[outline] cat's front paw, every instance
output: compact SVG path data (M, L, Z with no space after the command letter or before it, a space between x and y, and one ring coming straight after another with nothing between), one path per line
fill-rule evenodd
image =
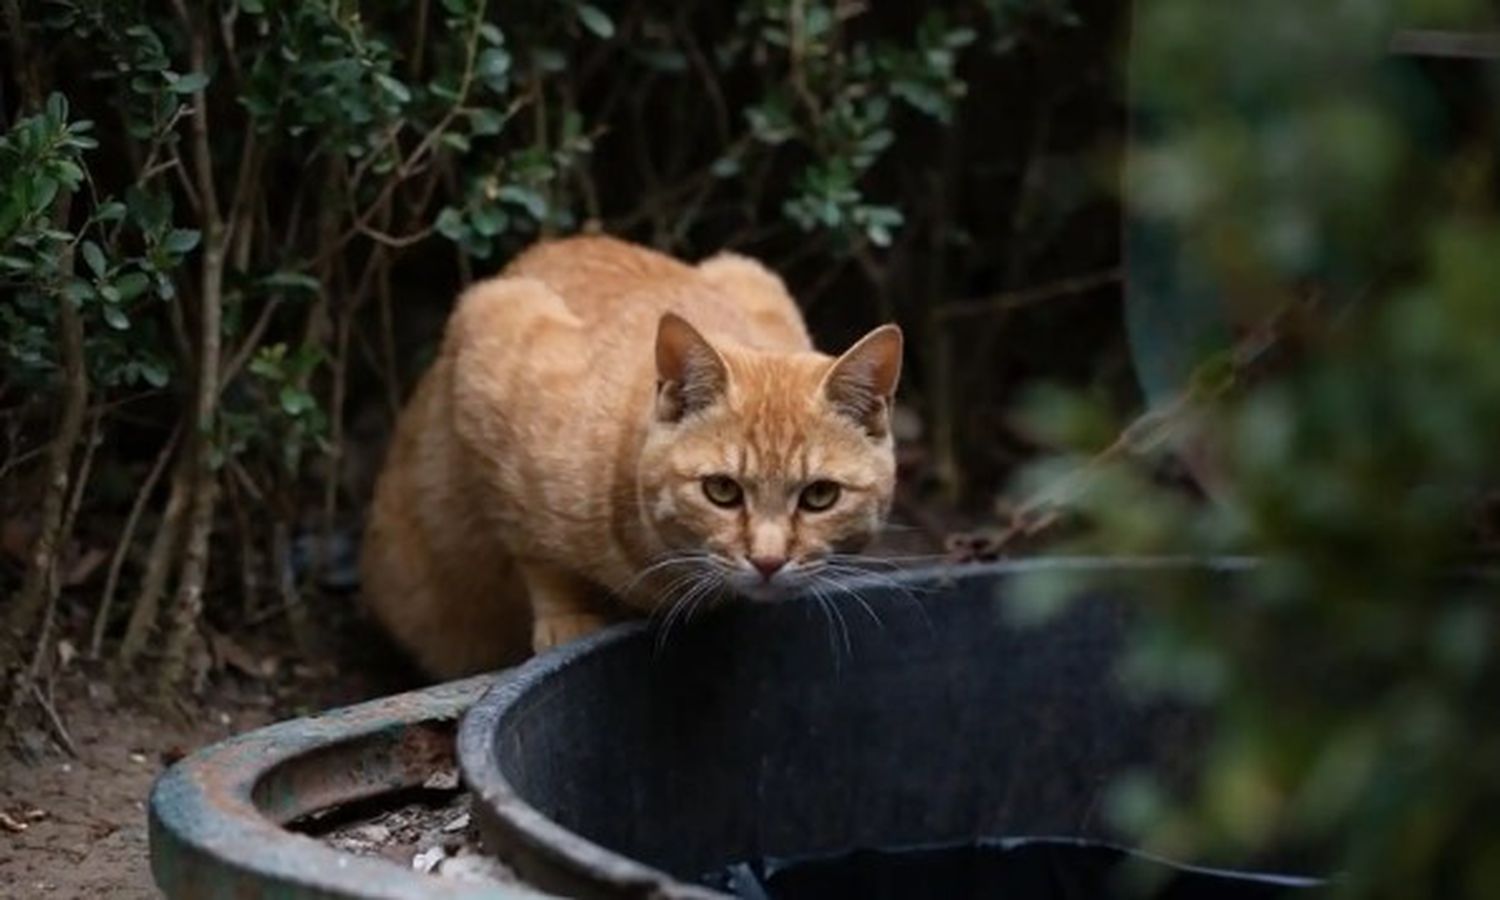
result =
M537 619L533 628L533 652L540 653L604 628L609 622L602 617L587 613L568 613L552 615Z

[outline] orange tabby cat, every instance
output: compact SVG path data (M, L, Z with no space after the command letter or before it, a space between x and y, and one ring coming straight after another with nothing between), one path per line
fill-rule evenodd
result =
M754 261L725 252L693 267L639 246L604 237L580 237L536 245L501 274L464 293L448 323L440 354L403 413L376 492L361 563L365 596L386 627L433 675L452 676L507 664L627 616L651 613L663 604L697 602L723 589L760 600L781 596L818 574L828 553L858 548L877 531L890 505L895 470L888 416L900 369L902 338L896 326L878 327L837 360L814 351L798 310L779 279Z

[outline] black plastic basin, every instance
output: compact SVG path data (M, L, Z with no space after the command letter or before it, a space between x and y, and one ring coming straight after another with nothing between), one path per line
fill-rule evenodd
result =
M650 625L625 625L535 659L501 681L471 710L460 731L459 756L483 832L494 850L541 888L579 897L721 897L704 879L742 862L791 857L885 860L902 848L973 845L983 839L1059 838L1114 842L1100 806L1114 776L1145 767L1176 783L1191 774L1204 729L1191 713L1126 696L1114 678L1125 605L1109 595L1084 598L1044 626L1021 628L1005 612L1016 567L996 566L913 573L899 586L867 584L851 596L835 596L842 623L815 600L730 607L671 632L664 646ZM998 896L975 885L933 896Z

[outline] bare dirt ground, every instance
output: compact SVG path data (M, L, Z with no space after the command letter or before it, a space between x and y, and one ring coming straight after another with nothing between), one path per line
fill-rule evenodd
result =
M11 749L0 748L0 896L7 898L157 898L149 867L146 803L154 777L169 765L197 748L272 722L397 691L414 685L414 675L383 640L358 619L338 627L339 637L323 658L310 662L291 654L272 629L227 643L218 635L203 692L165 710L131 699L143 692L130 685L115 689L99 665L74 659L53 677L47 704L55 718L34 701ZM353 598L329 598L347 614Z
M76 759L58 747L54 737L28 732L22 736L24 758L8 758L0 769L0 844L0 880L8 897L75 897L157 898L149 873L145 801L155 774L188 750L272 720L271 709L248 703L209 702L190 719L154 714L122 704L108 686L78 674L58 684L55 708L77 751Z

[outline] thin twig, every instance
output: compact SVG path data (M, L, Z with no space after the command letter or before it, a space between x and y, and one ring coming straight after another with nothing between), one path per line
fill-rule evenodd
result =
M148 550L145 565L123 636L117 650L117 664L120 669L127 669L134 663L156 626L159 615L161 597L181 549L182 522L190 501L192 460L190 448L177 455L167 501Z
M193 158L192 170L204 217L209 223L222 224L223 218L217 188L214 181L212 159L208 136L209 130L206 91L200 86L193 94L193 111L190 121L190 152ZM172 6L183 27L189 35L189 48L192 71L201 74L208 72L206 41L194 22L183 0L172 0Z
M1009 511L1010 524L993 539L993 546L1002 547L1017 537L1032 537L1061 521L1062 514L1084 477L1108 463L1128 454L1138 455L1156 450L1177 434L1177 428L1205 402L1221 396L1231 388L1223 385L1202 385L1195 383L1186 388L1168 403L1142 414L1123 429L1110 444L1092 456L1079 468L1040 488L1024 502ZM1276 336L1254 332L1231 348L1236 372L1247 368L1277 340Z
M1001 294L987 299L948 304L934 309L933 318L939 322L949 322L970 317L1002 315L1027 307L1063 297L1085 293L1122 282L1123 274L1119 267L1065 279L1031 288Z
M42 711L60 745L70 757L76 759L80 756L77 746L56 709L42 692L36 682L32 680L28 685L32 697Z
M113 555L98 609L93 622L89 647L89 656L96 659L100 657L104 633L123 566L145 507L177 445L181 432L181 426L177 425L157 456L133 503Z
M411 246L429 238L436 230L436 224L430 224L410 233L402 235L391 235L372 226L358 226L359 232L382 246L395 249L400 249Z
M95 455L100 439L100 429L103 415L101 413L93 415L88 437L85 444L83 458L75 475L72 493L64 515L62 531L63 535L71 535L77 518L90 477Z
M262 308L250 330L225 364L220 375L218 388L220 392L237 377L259 348L272 318L283 302L283 295L277 294L269 299Z
M235 478L227 478L225 484L231 514L237 532L240 569L240 580L242 617L249 618L255 614L261 592L254 528L242 497L243 492Z

